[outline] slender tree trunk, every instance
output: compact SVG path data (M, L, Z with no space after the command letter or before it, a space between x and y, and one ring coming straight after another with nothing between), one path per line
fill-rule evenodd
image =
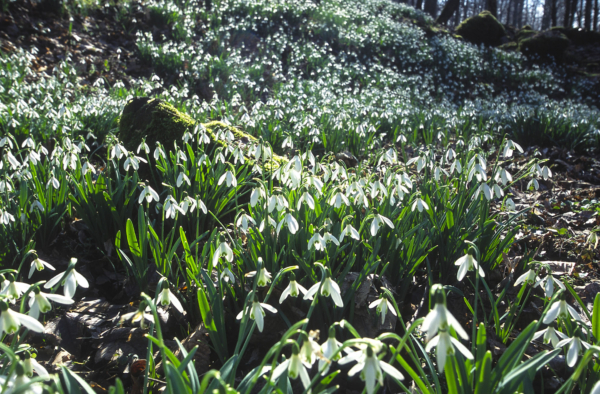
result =
M442 24L446 24L458 10L460 4L460 0L448 0L441 11L439 16L436 20L436 23Z
M462 20L463 20L467 19L468 15L468 9L469 5L468 1L470 0L464 0L463 5L463 15Z
M498 7L497 0L486 0L486 10L496 17L497 17ZM588 0L590 1L592 0Z
M558 1L556 0L551 0L551 23L552 27L553 27L557 26L558 6Z
M595 8L593 25L594 31L598 31L598 27L599 9L599 0L595 0Z
M541 29L544 30L548 29L550 27L551 19L552 5L552 1L550 0L545 0L544 7L544 9L541 24Z
M425 6L424 10L425 12L430 14L434 19L437 17L438 1L439 0L425 0Z
M565 5L564 16L563 25L566 29L567 28L571 26L570 20L571 12L571 0L565 0Z
M416 7L414 8L421 10L423 5L423 0L417 0Z

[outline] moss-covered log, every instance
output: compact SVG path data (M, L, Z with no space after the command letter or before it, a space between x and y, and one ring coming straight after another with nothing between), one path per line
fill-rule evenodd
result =
M152 150L158 141L168 149L173 147L175 143L180 143L185 132L193 130L198 123L188 115L179 111L172 105L159 99L141 97L130 100L125 107L120 119L118 135L124 146L129 150L136 150L144 139ZM226 146L226 142L216 138L215 129L222 128L230 130L236 140L257 141L255 137L236 128L219 121L213 121L203 124L210 139L216 143ZM278 164L287 162L286 158L274 155L273 160Z

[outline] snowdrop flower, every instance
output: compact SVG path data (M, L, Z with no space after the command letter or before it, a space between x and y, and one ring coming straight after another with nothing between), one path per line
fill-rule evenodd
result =
M149 186L146 186L142 191L139 198L138 203L142 205L144 198L146 199L147 203L151 203L153 199L154 200L158 202L159 201L159 197L156 191Z
M426 346L426 351L430 352L432 348L436 347L436 355L438 367L438 371L442 373L445 366L447 355L454 355L454 346L469 360L473 360L474 358L471 352L459 341L450 335L448 331L444 331L432 339Z
M447 310L446 305L445 293L441 284L435 284L431 290L435 302L435 306L426 317L420 329L426 332L426 339L428 343L425 351L430 352L433 347L436 347L436 355L439 373L443 372L447 355L453 355L455 346L467 359L473 359L473 356L467 348L456 339L450 335L449 330L451 326L462 339L468 339L468 335L451 313ZM435 336L439 330L439 335Z
M40 313L46 313L52 310L52 306L49 300L65 305L70 305L74 303L72 299L61 295L55 294L45 293L41 292L39 288L36 287L33 292L29 293L29 308L30 306L29 316L30 316L37 320Z
M120 160L122 157L128 154L128 152L125 148L125 147L120 144L117 143L111 148L109 156L109 159L113 159L115 157Z
M313 198L309 192L305 191L301 196L298 201L297 206L297 210L300 210L300 208L303 202L306 203L311 210L314 210L315 206L315 202Z
M276 231L278 235L280 231L284 224L286 224L291 234L295 234L298 231L299 227L298 223L295 218L290 214L292 213L287 213L277 226Z
M159 284L161 289L162 289L158 297L158 304L164 307L166 307L171 304L176 309L181 313L183 313L183 309L182 305L176 296L170 291L169 286L168 280L166 278L162 278Z
M325 363L330 364L333 361L337 361L341 358L342 354L340 353L334 356L334 355L342 345L335 337L335 326L332 325L329 329L328 335L328 339L321 345L321 352L322 356L319 361L319 370L322 370ZM329 369L329 365L328 365L322 374L326 374Z
M345 236L349 236L352 238L356 240L360 240L360 236L357 230L350 224L348 224L341 233L339 237L340 244L343 240Z
M543 335L543 343L547 344L551 343L553 347L557 347L557 345L560 341L559 336L564 339L568 338L567 336L559 331L556 331L552 326L548 326L547 328L539 331L535 333L532 339L535 340L539 338L539 337Z
M300 376L304 388L308 388L311 381L305 366L300 358L298 346L294 342L292 356L288 359L284 361L276 367L273 371L272 378L276 381L287 369L287 376L295 380Z
M131 167L136 171L140 170L139 169L139 164L140 162L147 163L147 161L143 158L132 155L131 155L125 160L124 165L124 170L127 171Z
M455 265L459 266L457 277L458 281L462 281L468 271L474 270L478 270L478 272L481 277L485 277L485 273L476 260L470 252L456 260Z
M565 286L564 285L561 281L554 278L553 275L549 274L547 276L539 281L539 285L543 286L546 298L551 298L554 293L554 284L556 283L561 290L566 290Z
M30 352L25 352L25 359L23 362L23 366L25 375L32 378L34 370L40 377L48 377L49 375L46 369L36 360L28 353Z
M8 334L13 334L17 332L22 325L31 330L37 332L44 332L44 326L36 319L30 316L19 313L10 309L7 303L3 301L0 301L0 336L5 332Z
M512 156L512 154L515 149L522 153L523 153L523 150L521 146L511 140L507 140L503 150L503 154L504 158L508 158Z
M343 301L341 295L341 291L338 284L332 280L327 272L327 276L323 282L322 285L320 294L325 297L331 296L333 300L335 305L339 307L343 307ZM321 285L321 282L318 282L309 289L304 296L304 300L311 299L311 301Z
M445 298L445 294L442 286L436 283L432 288L431 292L433 293L436 301L434 308L429 312L422 324L421 330L426 332L426 341L430 341L435 336L439 330L448 330L451 326L461 338L468 339L467 333L456 319L446 307Z
M138 147L136 152L137 152L138 155L142 149L147 155L150 151L150 149L149 146L144 142L146 141L142 141Z
M226 183L227 187L232 187L230 186L236 187L237 185L237 180L235 176L232 171L228 170L221 176L218 182L218 185L222 185L224 181Z
M404 378L402 374L395 368L386 362L379 360L376 356L376 351L370 346L366 346L365 349L354 352L346 356L339 361L339 364L343 365L352 361L358 361L349 371L347 375L351 377L360 372L360 377L365 383L365 387L368 394L374 393L375 391L376 384L383 385L383 372L392 377L398 380L403 380Z
M543 320L543 324L549 324L558 318L565 319L570 315L576 320L581 322L582 321L581 317L574 308L567 304L566 300L562 299L553 303L553 304L548 311Z
M348 199L343 193L339 192L332 194L332 195L328 202L330 206L334 206L337 210L341 207L342 203L346 205L346 206L350 206L350 203Z
M120 320L120 324L123 324L123 322L128 321L134 324L140 321L140 327L143 329L147 328L147 322L154 323L154 318L152 314L147 312L150 312L150 307L146 306L145 302L141 302L139 306L137 311L124 314Z
M10 223L15 221L14 216L6 211L4 211L0 210L0 224L3 224L7 226L11 224Z
M60 183L57 178L53 174L49 181L48 181L46 185L46 189L49 189L50 186L57 190L60 188Z
M567 338L562 340L556 344L556 348L568 346L567 357L567 365L570 367L574 367L577 362L579 354L582 349L589 349L591 345L586 342L581 340L577 335L571 338Z
M257 282L257 286L260 287L266 287L271 281L272 276L267 270L264 266L263 261L261 257L258 258L260 264L261 268L258 275ZM252 277L256 276L256 271L252 271L247 273L245 276L248 277Z
M530 180L527 186L527 189L530 190L532 189L532 187L537 191L539 188L539 182L536 180L538 179L532 178L534 179Z
M318 332L311 331L308 336L303 332L301 333L299 338L302 342L299 355L302 362L308 368L312 367L316 360L316 354L320 354L320 346L315 342L314 338L318 336Z
M9 299L11 303L15 303L21 296L24 293L29 289L30 285L26 283L16 282L14 277L12 274L8 274L7 279L9 283L5 287L4 285L0 294L6 295L8 299Z
M165 216L166 219L173 218L173 220L176 216L176 213L179 212L185 215L185 213L174 198L172 197L174 196L169 195L166 199L164 206Z
M525 285L537 285L540 280L540 278L535 274L537 273L533 270L531 269L529 270L523 274L515 281L514 286L517 286L522 283Z
M31 383L31 379L26 373L25 362L17 362L14 373L7 380L5 376L0 376L0 387L6 388L5 394L10 394L18 390L23 393L28 394L41 394L45 391L41 382ZM47 375L39 375L45 377ZM26 387L25 391L22 387Z
M255 226L256 224L255 220L250 216L244 213L239 216L237 221L236 222L236 226L241 229L244 234L246 234L250 223Z
M395 316L397 316L397 314L394 307L386 297L382 296L377 300L373 302L369 305L369 308L376 308L376 312L381 316L381 324L384 324L385 320L388 310Z
M424 200L419 197L413 203L411 209L413 211L415 211L415 209L418 209L419 212L423 212L423 210L429 210L429 206L428 205Z
M590 394L600 394L600 382L597 382L593 387L591 391L590 390Z
M512 212L516 210L516 206L513 200L510 197L506 199L505 204L506 209L510 212Z
M188 177L184 172L180 172L176 181L176 183L177 187L181 187L184 181L189 187L191 184L190 180Z
M39 200L33 200L35 201L31 204L29 212L31 213L32 212L36 209L41 212L44 212L45 210Z
M340 245L339 241L330 233L326 232L322 237L318 232L314 234L309 241L308 247L309 251L313 246L316 251L325 251L327 242L332 242L338 246Z
M276 309L268 304L259 302L255 295L251 306L246 307L246 309L239 313L236 318L237 320L241 320L244 314L249 312L251 319L255 321L260 332L262 332L264 327L264 317L266 314L264 310L265 309L273 313L277 313Z
M392 221L383 215L377 214L374 217L370 227L370 232L372 236L376 236L380 227L384 224L388 226L392 229L394 229L394 225Z
M212 265L215 266L217 265L219 258L224 257L227 261L231 263L233 260L233 252L232 250L226 242L221 242L215 251L213 255Z
M77 258L72 258L66 272L66 278L61 282L64 286L64 295L68 298L72 298L74 297L77 286L85 288L89 288L89 284L83 275L79 274L74 268L77 261ZM44 288L49 289L53 287L60 282L63 277L65 273L60 273L48 281L44 286Z
M281 295L279 301L280 304L289 296L296 298L300 294L306 294L307 290L301 285L296 282L295 274L292 271L290 274L290 282L284 290Z

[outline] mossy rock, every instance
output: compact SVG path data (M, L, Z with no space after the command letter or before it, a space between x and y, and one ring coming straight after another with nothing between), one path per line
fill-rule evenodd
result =
M512 41L501 45L497 48L507 51L515 52L518 48L518 44L516 42Z
M464 39L477 45L482 44L489 46L496 46L502 44L502 39L506 34L503 26L489 11L485 11L477 15L466 19L456 28L456 33L463 37Z
M188 115L179 111L172 105L159 99L144 97L138 97L129 101L123 110L120 120L118 136L127 150L135 151L144 138L148 146L153 149L158 141L167 149L173 148L174 143L180 143L185 132L192 130L198 123ZM219 121L213 121L202 124L211 140L223 146L227 145L226 141L218 140L214 132L215 128L223 128L231 131L236 140L257 141L256 138L234 127ZM286 158L274 155L272 160L278 165L287 162Z
M562 33L556 30L548 30L536 34L532 37L523 39L519 43L519 51L528 55L536 55L542 58L547 58L552 57L558 61L562 60L564 53L570 42L568 38Z
M523 40L531 37L538 33L537 31L531 29L527 29L523 28L517 32L515 37L517 42L519 42Z

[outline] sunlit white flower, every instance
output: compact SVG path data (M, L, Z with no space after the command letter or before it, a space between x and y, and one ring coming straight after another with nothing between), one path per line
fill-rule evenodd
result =
M128 154L128 152L124 146L120 144L116 143L111 149L109 155L109 159L113 159L115 157L120 160L122 157Z
M474 358L471 352L459 341L450 335L448 331L441 331L438 336L434 337L426 346L426 351L430 352L432 348L436 347L436 357L438 366L438 370L441 374L444 369L447 355L453 355L455 346L467 359L473 360Z
M554 302L546 314L543 319L543 324L549 324L553 321L558 317L562 319L566 319L570 315L576 320L581 322L583 320L579 314L574 308L567 304L566 300L559 300Z
M314 339L315 335L314 336L315 332L311 331L308 336L302 333L301 337L303 340L299 355L301 360L306 367L309 368L315 363L317 358L317 354L320 354L320 347ZM318 336L318 331L316 333Z
M173 305L180 313L183 313L183 309L182 305L178 299L171 291L169 287L169 284L167 280L163 278L161 281L160 286L162 289L158 297L157 301L158 305L165 307L169 305Z
M133 324L140 322L140 327L143 329L147 328L147 322L154 323L154 316L150 313L150 307L146 306L146 308L144 303L140 303L140 305L137 311L123 314L120 320L120 324L126 321L130 322Z
M57 294L45 293L41 292L37 286L34 291L29 294L29 305L30 309L29 314L32 317L37 320L39 317L40 312L45 313L49 312L52 308L50 301L65 305L70 305L74 303L73 299Z
M322 356L319 360L319 370L322 370L323 366L327 363L328 364L333 361L337 361L341 359L342 354L341 352L334 356L334 355L342 345L336 338L335 333L335 326L331 326L328 333L328 338L321 346L321 352ZM330 365L323 371L324 375L328 370ZM346 351L347 355L349 353Z
M514 212L516 210L516 206L513 200L510 197L505 200L505 205L506 209L510 212Z
M15 219L13 215L6 211L4 211L0 210L0 224L6 225L6 226L10 225L10 223L15 221Z
M337 210L341 207L342 203L346 205L346 206L350 206L350 203L348 199L343 193L339 192L333 194L332 195L328 202L330 206L334 206Z
M404 378L402 374L395 368L389 364L377 358L376 353L371 346L367 346L365 349L354 352L342 358L339 362L339 364L343 365L352 361L357 361L357 364L352 367L347 374L351 377L360 372L360 377L365 383L365 387L368 394L374 393L375 391L376 384L383 385L383 372L392 377L398 380L403 380Z
M189 187L191 184L190 180L188 177L184 172L180 172L176 181L176 183L177 187L181 187L184 181Z
M79 274L74 268L74 263L78 260L72 257L71 262L72 266L67 269L67 273L66 278L61 282L64 286L64 295L68 298L72 298L74 297L77 286L85 288L89 288L89 284L83 275ZM48 281L44 286L44 288L49 289L53 287L60 282L65 273L60 273Z
M581 340L577 335L571 338L567 338L562 340L556 344L556 348L568 346L567 357L567 365L570 367L574 367L577 362L578 356L582 349L589 349L591 345L586 342Z
M532 339L535 340L539 338L539 337L543 335L543 343L547 344L551 343L553 347L557 347L557 345L561 340L559 336L563 339L569 338L567 336L559 331L556 331L552 326L548 326L547 328L536 332Z
M124 168L127 172L130 167L137 171L139 170L139 164L140 162L147 163L147 161L143 158L132 155L128 156L124 163Z
M232 262L233 260L233 252L232 250L226 242L221 242L215 251L213 255L213 259L212 262L213 266L216 266L220 257L225 257L228 262Z
M257 286L260 287L266 287L271 281L272 276L267 270L264 266L262 266L259 272L257 280ZM256 271L252 271L247 273L245 276L248 277L252 277L256 276ZM259 257L259 260L262 264L262 259L263 258Z
M512 156L513 150L517 149L519 152L523 153L523 151L522 147L518 144L510 140L507 140L504 147L503 152L504 158L508 158Z
M535 274L537 273L533 270L531 269L529 270L523 274L515 281L514 286L518 286L519 284L523 283L527 285L533 285L537 284L540 280L540 278Z
M232 171L228 170L221 176L218 182L218 185L222 185L224 181L226 183L227 187L232 187L230 186L236 187L237 185L237 180L235 176Z
M292 272L290 275L290 282L286 288L283 291L280 297L279 302L280 304L289 296L296 298L301 294L306 294L307 290L301 285L297 283L295 278L295 274Z
M415 209L418 209L419 212L423 212L423 210L429 210L429 206L428 205L424 200L419 197L413 202L411 209L413 211L415 211Z
M341 295L341 291L338 284L334 281L328 276L327 276L323 282L320 294L325 297L331 296L333 300L335 305L339 307L343 307L343 301ZM311 301L321 285L321 282L318 282L309 289L304 296L304 300L311 299Z
M598 382L592 387L592 391L591 389L590 394L600 394L600 382Z
M23 362L23 366L26 377L27 376L32 378L34 370L40 377L48 377L49 375L46 369L34 358L27 352L25 354L25 359Z
M277 226L276 231L278 235L281 229L284 224L287 225L288 229L292 235L293 234L294 234L298 231L299 227L297 220L295 219L291 213L287 213Z
M159 200L159 196L157 192L148 185L143 189L138 201L139 204L142 204L144 199L146 199L147 203L151 203L152 201L153 200L158 202Z
M244 234L246 234L250 223L253 225L257 225L254 219L250 216L245 213L242 213L238 218L236 222L236 226L241 229Z
M40 211L40 212L44 212L45 210L41 203L37 200L33 200L35 201L31 204L29 212L33 212L34 209L36 209Z
M294 380L300 377L304 388L308 388L311 381L305 366L302 362L299 355L299 351L295 344L293 352L290 358L284 361L277 366L273 371L272 379L277 380L287 369L287 376Z
M340 244L343 240L345 236L349 236L354 239L356 240L360 240L360 236L358 232L351 224L347 224L340 234L339 239Z
M264 327L264 317L266 314L264 310L265 309L273 313L277 313L276 309L268 304L264 303L261 303L255 298L251 306L246 307L246 309L239 313L236 318L237 320L241 320L244 314L249 312L250 314L249 318L255 321L260 332L262 332Z
M485 277L485 274L483 270L479 265L475 258L469 253L463 256L456 260L455 265L459 266L457 277L458 281L462 281L468 271L474 270L478 270L478 272L481 277Z
M0 294L5 295L9 299L11 303L15 303L21 296L24 293L29 289L30 285L26 283L20 282L15 281L13 274L8 274L7 277L9 284L2 287L4 288L0 292Z
M376 236L380 227L384 224L391 228L392 229L394 229L394 225L392 221L386 217L382 215L378 214L375 214L370 226L370 232L372 236Z
M32 261L31 265L28 278L32 278L31 277L33 274L34 270L41 271L45 268L47 268L53 271L56 269L50 264L43 260L38 257Z
M433 309L428 314L422 324L421 330L426 332L426 340L429 341L436 335L439 330L446 330L451 326L461 338L468 339L468 336L466 332L460 324L443 303L436 303Z
M166 198L164 206L165 216L166 219L173 218L173 220L176 216L176 213L179 212L185 215L185 213L174 198L172 198L174 197L170 195Z
M30 316L19 313L10 309L7 303L3 301L0 301L0 336L5 332L10 335L16 333L22 325L31 330L37 332L44 332L44 326L36 319Z
M552 274L548 274L548 275L539 281L540 286L542 286L544 290L546 298L550 298L553 296L555 287L554 288L554 284L558 285L559 288L563 290L567 290L566 289L564 285L561 281L554 278Z
M384 324L386 315L389 310L394 316L397 316L396 310L392 304L386 297L382 297L377 300L373 302L369 305L369 308L376 308L376 312L380 315L381 319L381 324Z
M314 199L308 191L305 191L298 200L297 206L297 210L300 210L301 206L303 202L307 204L312 211L315 207L315 203Z

